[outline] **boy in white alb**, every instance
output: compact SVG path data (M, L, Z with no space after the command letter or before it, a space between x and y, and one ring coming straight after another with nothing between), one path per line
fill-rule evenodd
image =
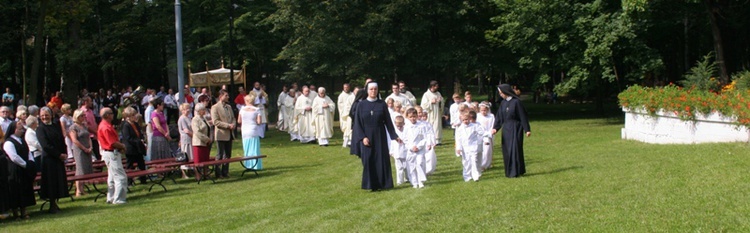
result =
M466 182L471 180L478 181L481 174L478 165L478 158L482 153L482 144L484 138L488 136L485 129L478 123L472 123L472 120L476 120L476 112L470 111L462 115L462 123L456 130L456 154L461 156L463 168L463 177Z
M424 132L424 126L417 121L418 115L415 109L409 108L406 113L406 117L409 121L404 128L404 136L402 140L407 150L407 154L406 158L408 179L414 188L423 188L424 186L423 182L427 180L424 171L424 158L427 141L427 137Z
M495 116L490 112L490 108L491 104L485 101L479 104L479 109L480 113L477 117L477 121L487 132L485 133L490 136L483 138L483 145L481 159L479 159L479 167L482 172L492 166L491 165L493 158L493 151L494 137L491 132L493 128L495 120Z
M406 177L407 175L406 170L407 164L406 166L407 149L403 141L400 143L394 140L390 140L390 155L394 158L396 171L396 177L397 185L401 185L402 183L406 182ZM405 122L404 117L399 115L395 117L394 121L395 131L399 138L405 138L404 127Z
M437 157L435 151L436 140L435 139L435 134L430 124L427 120L427 116L428 116L426 112L420 111L421 109L417 109L419 118L418 123L424 127L425 133L427 137L427 142L425 154L425 162L423 168L426 175L430 175L434 173L436 167Z

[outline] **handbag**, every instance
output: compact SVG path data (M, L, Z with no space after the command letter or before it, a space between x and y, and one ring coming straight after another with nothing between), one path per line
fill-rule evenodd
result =
M174 155L175 161L180 162L188 162L189 159L187 153L183 152L179 151L181 152L176 152Z

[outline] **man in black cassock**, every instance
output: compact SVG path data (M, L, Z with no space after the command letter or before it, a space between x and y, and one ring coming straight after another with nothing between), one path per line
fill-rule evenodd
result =
M392 175L386 130L391 135L397 135L393 126L387 106L384 101L377 98L378 90L377 83L369 82L365 87L369 97L358 102L354 116L354 123L352 144L357 143L358 154L361 158L363 166L362 185L362 189L368 189L375 191L393 188ZM397 137L395 140L400 141Z
M524 159L523 144L523 137L525 132L526 137L531 136L530 126L528 121L527 114L519 98L508 84L501 84L497 87L502 98L501 103L496 115L493 133L495 133L502 128L502 150L506 177L512 178L521 176L526 172Z

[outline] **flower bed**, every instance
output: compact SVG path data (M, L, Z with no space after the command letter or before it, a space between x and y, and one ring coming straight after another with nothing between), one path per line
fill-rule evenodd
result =
M750 142L750 132L748 128L750 124L750 93L746 90L734 90L732 85L720 92L703 91L691 89L685 89L671 84L665 87L655 88L633 86L618 95L621 106L626 115L625 126L622 130L622 138L660 144L679 143L734 142Z

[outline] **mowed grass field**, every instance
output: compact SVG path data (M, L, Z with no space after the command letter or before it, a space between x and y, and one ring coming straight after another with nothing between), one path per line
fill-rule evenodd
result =
M347 232L692 232L750 232L750 146L743 143L688 145L653 145L621 140L622 113L600 114L590 105L536 105L527 103L533 134L525 142L527 175L517 179L504 178L499 133L496 138L494 167L486 171L479 182L462 182L460 159L453 155L451 130L443 130L446 144L438 147L438 165L436 173L429 178L424 189L414 189L407 184L388 191L372 192L360 189L362 167L359 159L341 147L340 131L328 147L290 142L288 135L271 129L262 143L262 153L269 156L263 162L265 170L258 176L247 174L241 178L241 164L232 164L231 178L198 184L193 180L177 179L177 184L166 182L167 192L157 188L150 193L144 185L131 186L127 204L115 206L93 201L94 194L71 201L67 199L61 200L62 213L52 215L38 212L39 205L32 207L30 220L0 221L0 232ZM241 141L235 141L233 156L242 155Z

